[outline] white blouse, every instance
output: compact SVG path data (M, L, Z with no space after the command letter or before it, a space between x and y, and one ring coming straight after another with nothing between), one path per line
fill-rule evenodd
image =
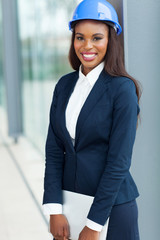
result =
M80 65L79 72L79 78L70 97L66 110L66 126L69 133L74 142L75 137L76 133L76 126L79 114L82 108L84 103L98 78L104 67L104 62L102 62L85 76L82 72L81 70L81 66ZM43 204L43 211L45 215L58 214L62 214L63 212L62 205L60 204L51 203L47 204ZM101 231L103 226L94 222L89 219L87 219L86 224L86 226L93 230L97 231Z
M91 71L85 76L81 71L81 67L80 66L79 73L79 78L75 86L74 90L71 95L66 109L66 125L68 132L69 132L72 139L75 139L76 125L80 111L90 92L95 83L104 67L104 63L103 62L100 64Z

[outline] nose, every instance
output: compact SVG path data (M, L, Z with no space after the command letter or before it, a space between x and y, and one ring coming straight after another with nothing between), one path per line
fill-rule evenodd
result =
M87 50L92 48L92 42L90 40L86 40L84 44L84 48Z

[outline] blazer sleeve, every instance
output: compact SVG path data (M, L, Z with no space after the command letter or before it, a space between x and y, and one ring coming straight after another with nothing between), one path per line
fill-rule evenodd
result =
M61 141L55 133L54 129L55 127L53 122L54 122L57 100L57 87L55 87L53 98L50 110L50 119L47 138L45 148L45 160L46 158L45 167L44 187L43 204L50 203L58 203L62 204L62 175L63 171L64 153L64 149L63 145Z
M106 160L106 165L102 176L99 184L97 190L93 203L91 206L88 216L89 219L99 224L104 225L109 215L114 204L119 191L121 185L124 180L128 174L131 163L131 159L133 146L135 140L137 120L137 113L139 113L139 107L137 101L137 97L134 83L129 79L122 83L118 89L114 99L113 110L113 119L110 137L109 142L109 148Z

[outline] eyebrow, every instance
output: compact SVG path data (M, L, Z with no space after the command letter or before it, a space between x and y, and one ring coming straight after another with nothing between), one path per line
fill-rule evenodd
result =
M95 36L99 35L104 36L102 33L96 33L92 35ZM75 33L75 35L79 35L84 36L84 34L80 33Z

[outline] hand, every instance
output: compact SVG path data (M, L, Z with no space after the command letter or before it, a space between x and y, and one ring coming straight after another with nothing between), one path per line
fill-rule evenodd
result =
M69 225L69 224L65 216L61 214L57 214L59 215L50 215L50 231L52 235L53 235L56 240L65 240L69 239L70 234Z
M91 229L86 226L85 226L81 232L79 236L79 239L77 240L98 240L99 238L100 232L96 231L95 231Z

